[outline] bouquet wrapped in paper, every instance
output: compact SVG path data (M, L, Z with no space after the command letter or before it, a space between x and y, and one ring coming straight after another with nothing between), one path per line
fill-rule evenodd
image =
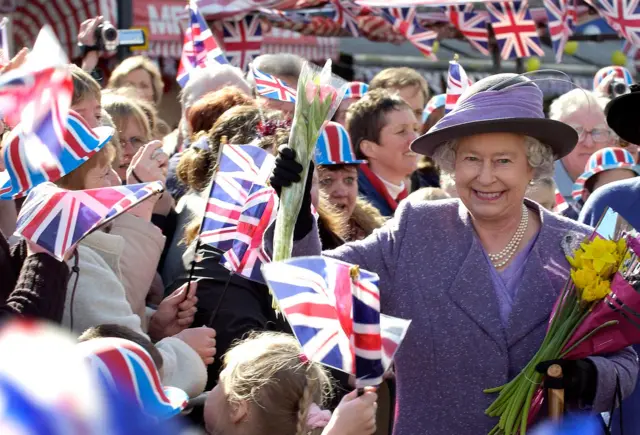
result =
M300 209L309 168L317 140L326 122L332 117L341 101L344 91L345 81L331 74L331 63L329 59L321 70L317 67L307 62L303 66L298 82L296 103L289 141L289 147L295 150L297 160L303 167L301 183L295 183L289 187L283 187L280 197L280 206L277 217L274 236L273 261L281 261L290 258L292 249L294 228Z
M640 237L614 210L608 209L591 237L580 245L568 259L571 267L570 277L557 300L550 319L546 335L538 351L523 370L510 382L502 386L485 390L486 393L499 393L498 397L486 411L487 415L501 418L491 434L506 434L525 433L529 424L533 423L544 402L544 392L542 386L543 375L536 371L536 367L540 362L557 359L581 359L591 356L617 352L628 346L640 343Z

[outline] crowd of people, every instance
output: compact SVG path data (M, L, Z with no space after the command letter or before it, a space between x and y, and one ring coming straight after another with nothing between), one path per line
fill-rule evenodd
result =
M556 98L544 114L543 97L534 76L500 74L478 81L464 93L453 110L445 115L443 95L430 95L429 84L418 71L405 67L384 69L368 83L351 82L335 114L321 132L309 177L301 181L301 166L288 142L295 103L259 96L251 77L228 65L193 70L180 95L181 119L173 130L162 118L163 78L154 63L141 55L127 58L116 67L103 87L90 73L96 62L91 51L80 66L69 65L74 90L66 130L73 135L84 125L96 133L93 157L65 163L65 174L54 183L69 191L159 181L167 188L83 239L61 262L31 241L13 235L22 200L0 200L0 316L5 320L33 318L53 323L71 334L101 376L121 370L113 355L137 356L147 368L131 376L163 397L164 406L156 406L140 393L134 405L163 420L184 414L191 428L211 434L355 435L360 434L473 434L489 432L496 422L483 413L493 399L482 390L506 383L517 374L541 345L553 305L569 274L563 239L587 236L608 206L613 208L640 230L639 131L633 118L640 96L640 87L629 83L629 92L615 98L608 93L616 71L595 83L593 90L575 89ZM294 231L294 255L324 255L355 264L380 275L381 313L413 320L411 328L380 388L356 391L353 377L306 359L285 318L274 311L274 300L266 285L230 273L220 262L223 252L197 241L221 145L256 145L277 157L270 183L277 191L296 182L305 183L303 203ZM596 413L610 411L618 384L627 407L640 404L640 390L636 390L638 356L633 348L613 354L563 362L568 408ZM277 54L256 57L253 66L295 88L305 60L295 55ZM639 417L625 413L625 433L640 433ZM99 19L84 24L80 38L87 46ZM23 51L1 73L18 67ZM270 250L272 233L266 232L264 245Z

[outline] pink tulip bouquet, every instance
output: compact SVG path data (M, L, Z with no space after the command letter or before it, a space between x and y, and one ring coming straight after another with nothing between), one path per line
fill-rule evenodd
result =
M309 166L314 154L315 145L326 122L331 119L342 99L347 82L331 74L331 61L328 60L322 70L306 61L303 67L299 78L294 116L288 146L295 150L298 162L303 165L302 183L297 183L282 189L279 208L275 227L273 261L281 261L290 258L292 249L294 228L303 198L305 183L308 173Z

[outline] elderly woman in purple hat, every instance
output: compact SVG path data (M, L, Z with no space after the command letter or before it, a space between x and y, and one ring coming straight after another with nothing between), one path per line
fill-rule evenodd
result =
M486 434L498 422L483 413L496 397L482 392L485 388L506 383L520 372L542 343L552 307L569 275L565 239L579 239L590 233L590 228L553 214L524 197L529 182L552 173L554 161L570 153L578 139L575 129L561 122L544 118L542 92L533 82L522 76L503 74L485 78L469 88L452 111L412 144L413 151L433 157L443 170L452 174L460 198L433 202L403 201L392 220L363 241L352 242L322 254L374 271L380 276L381 310L385 313L414 321L396 357L398 408L394 434ZM567 404L599 412L610 408L618 379L624 397L634 389L638 368L637 354L629 348L615 354L559 363L564 367ZM297 220L294 255L316 255L321 252L314 221L305 209ZM275 186L286 186L299 181L300 166L289 148L280 152L271 182Z

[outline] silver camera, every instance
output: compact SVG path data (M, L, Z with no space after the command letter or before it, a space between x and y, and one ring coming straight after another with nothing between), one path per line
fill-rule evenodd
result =
M629 87L623 79L619 78L615 78L609 86L609 93L612 99L622 95L629 93L630 91Z

